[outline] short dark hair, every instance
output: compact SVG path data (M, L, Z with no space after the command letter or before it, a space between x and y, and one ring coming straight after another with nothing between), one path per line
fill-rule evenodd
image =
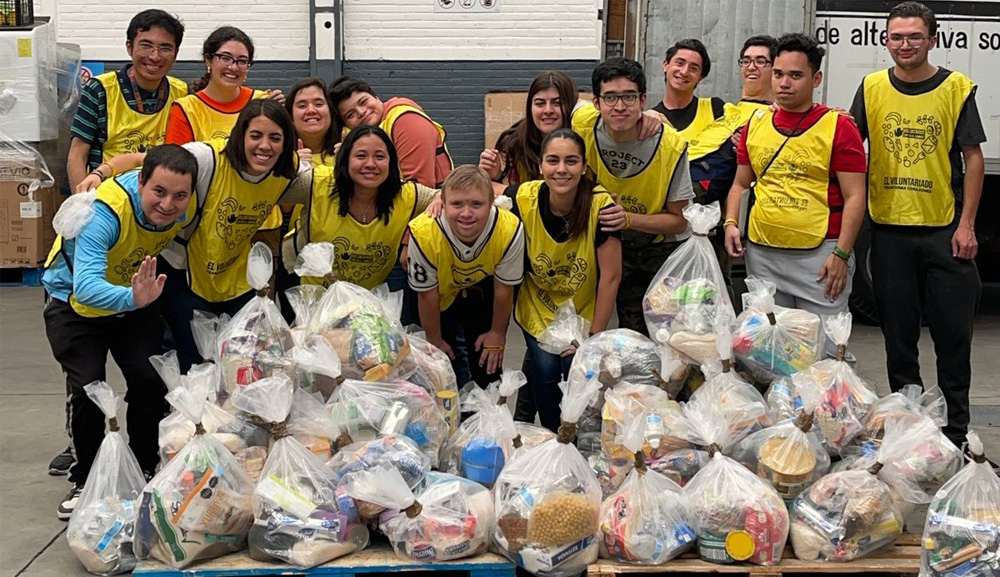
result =
M792 33L781 36L777 41L777 45L775 51L775 59L783 52L801 52L806 55L811 69L814 76L820 69L825 51L814 37L798 33Z
M707 77L711 68L711 60L706 47L700 40L691 38L678 41L666 51L665 62L669 62L677 53L680 49L687 49L698 53L702 60L701 73L701 78Z
M389 157L388 174L386 180L377 189L375 204L376 210L376 220L382 220L388 226L395 199L400 194L403 183L398 162L398 153L388 134L378 126L370 125L365 125L352 130L345 139L335 162L335 183L333 193L337 194L339 201L338 214L343 217L348 215L350 200L354 196L355 184L349 173L349 166L351 153L356 142L364 137L373 135L382 140L387 149Z
M252 120L259 116L264 116L277 124L282 131L284 140L282 150L272 170L274 175L291 180L297 175L297 167L295 151L297 138L291 117L282 105L271 98L251 100L240 113L232 130L224 151L227 158L236 169L242 172L247 172L249 167L246 158L245 137Z
M768 48L769 52L769 57L772 63L776 55L775 53L777 44L776 40L772 36L766 35L756 35L746 39L740 52L739 59L743 58L747 49L754 46L762 46Z
M138 33L148 31L154 27L158 27L163 29L174 37L175 48L180 48L184 33L185 28L179 19L160 9L148 9L138 13L131 19L126 32L127 42L131 45Z
M335 156L334 149L336 144L340 142L341 131L336 129L335 124L332 120L335 112L329 98L325 81L318 77L305 77L298 80L291 86L285 104L289 115L293 116L293 111L296 97L298 93L307 88L314 87L319 88L323 96L327 103L331 117L331 125L324 136L322 155L332 158Z
M921 19L927 27L930 36L935 36L937 32L937 25L935 13L925 5L921 3L912 1L907 1L898 4L890 10L887 19L887 23L895 18L907 18L916 17Z
M366 82L362 80L348 76L341 76L329 85L328 100L330 104L332 117L336 128L341 131L346 127L339 113L339 104L353 95L358 92L367 93L378 99L376 91Z
M143 161L140 174L140 181L144 183L152 176L156 168L162 168L183 175L189 175L191 179L191 187L192 193L195 191L199 166L194 155L182 146L174 144L165 144L153 147L146 154Z
M595 96L599 96L601 92L601 84L619 78L625 78L636 83L640 95L646 94L647 89L646 78L642 67L637 61L619 57L607 59L595 67L592 74L592 91Z

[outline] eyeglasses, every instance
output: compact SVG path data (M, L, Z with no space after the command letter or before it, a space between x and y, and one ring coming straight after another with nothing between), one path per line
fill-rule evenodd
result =
M141 56L148 56L155 52L164 57L169 57L174 55L176 50L174 46L168 45L161 45L157 46L147 41L141 41L134 47L134 51L137 52Z
M749 58L751 57L744 57L738 60L739 66L745 68L750 66L751 64L755 64L759 68L763 68L773 63L771 61L763 57Z
M241 69L248 69L252 64L250 60L245 57L235 58L231 55L226 53L217 53L212 56L217 59L225 66L230 66L234 64Z
M888 44L895 46L901 46L905 40L910 46L920 46L931 37L921 34L913 34L905 36L896 34L888 36Z
M620 94L614 93L605 93L599 96L605 105L613 106L615 105L620 101L627 105L635 104L639 99L640 95L636 92L628 92Z

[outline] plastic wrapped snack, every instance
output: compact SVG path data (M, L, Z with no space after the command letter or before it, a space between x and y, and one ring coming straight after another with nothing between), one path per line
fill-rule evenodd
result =
M251 248L247 268L247 282L258 292L219 332L217 347L217 356L222 373L222 387L218 392L218 402L226 408L229 398L237 388L271 375L278 370L288 371L287 351L294 345L290 330L275 302L268 295L270 288L268 282L273 272L271 250L263 243L257 243Z
M102 442L91 468L85 486L69 521L66 535L70 548L88 571L100 575L112 575L131 571L137 562L133 549L137 502L145 484L143 473L134 455L120 432L116 416L121 400L106 382L98 381L84 386L85 393L101 410L109 421L109 431Z
M985 456L982 442L976 432L970 431L967 436L970 462L941 488L930 505L923 533L921 557L921 577L994 577L1000 573L1000 480Z
M411 490L420 486L431 469L430 459L422 453L413 441L402 435L385 435L371 441L352 443L344 447L326 464L334 473L340 483L348 475L355 472L370 470L382 465L389 466L397 470ZM374 503L359 500L357 506L360 517L366 520L376 519L385 508Z
M579 384L562 383L561 423L557 438L521 452L503 469L494 487L497 521L491 540L497 549L524 569L536 575L566 577L578 574L597 559L599 548L599 520L601 489L587 462L572 443L576 430L575 424L601 386L597 379L588 379Z
M899 478L888 465L904 457L921 439L938 432L929 418L912 425L892 418L887 424L885 440L878 450L874 463L866 469L855 469L831 473L819 479L808 489L801 492L791 507L792 523L791 539L795 555L804 560L850 561L864 556L894 541L903 532L904 516L894 501L892 487L899 492L906 486L908 480ZM916 498L914 490L901 493L905 498Z
M733 349L738 360L762 383L769 383L775 379L804 370L817 360L822 349L822 335L820 318L814 314L800 309L790 309L774 305L775 284L769 281L750 277L745 280L749 291L744 297L744 310L737 319L733 339Z
M716 358L713 334L715 325L720 321L731 327L735 322L735 314L715 251L707 235L720 221L720 210L718 201L708 205L690 204L682 212L691 225L693 235L668 257L654 278L643 298L643 310L649 334L657 343L668 344L696 365L705 364Z
M232 400L234 406L269 424L274 441L260 478L253 491L252 503L255 520L248 537L250 556L257 560L278 560L302 567L312 567L350 553L367 545L369 532L358 520L354 504L340 508L336 497L337 479L330 469L292 436L287 427L287 421L294 398L294 385L286 375L280 375L257 381L235 391Z
M488 486L492 486L504 465L513 455L515 449L520 447L521 442L511 414L506 405L507 398L514 395L527 381L522 371L504 370L500 381L493 383L486 389L481 389L473 383L463 390L462 410L473 414L461 424L456 432L447 442L442 452L442 469Z
M774 565L780 562L788 535L788 515L784 502L772 485L751 472L739 463L723 454L723 450L740 441L749 429L739 423L750 422L757 409L748 407L743 415L738 407L725 408L719 403L692 403L684 405L694 443L708 448L710 460L684 487L686 503L698 537L698 553L703 560L715 563L745 562L757 565Z
M590 322L578 315L573 300L571 299L556 308L556 318L546 327L538 338L539 347L550 354L559 355L569 349L578 349L580 345L589 336Z
M196 424L196 434L184 447L144 488L140 507L135 547L137 557L141 559L152 557L174 567L185 567L198 560L212 558L243 549L253 520L250 498L254 486L242 467L224 444L204 432L202 416L211 388L206 383L192 387L179 387L167 393L167 400L188 419Z
M666 476L680 486L685 487L696 474L711 460L708 452L697 448L689 448L672 452L647 462L648 468Z
M337 354L325 339L318 335L310 335L301 337L301 341L288 352L293 368L292 373L297 381L298 388L310 393L319 393L326 400L343 379L341 362Z
M354 441L368 441L380 435L405 435L416 443L435 466L438 462L440 449L448 438L449 427L433 399L423 388L405 381L396 381L384 383L373 383L348 379L336 387L326 404L336 423L343 425Z
M803 409L797 418L782 421L776 425L751 434L725 452L727 454L770 483L787 503L793 501L799 493L828 472L831 464L830 458L821 438L813 428L813 411L819 400L819 390L809 389L802 392Z
M633 452L634 467L619 489L601 504L600 528L602 536L600 551L602 557L642 565L658 565L676 557L685 551L694 543L696 535L689 518L681 488L663 474L647 469L645 462L646 429L651 417L655 420L655 415L638 406L634 406L628 411L626 428L619 428L618 444Z

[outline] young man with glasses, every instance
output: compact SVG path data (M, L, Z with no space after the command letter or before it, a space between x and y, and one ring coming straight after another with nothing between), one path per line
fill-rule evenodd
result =
M948 423L943 433L959 447L964 443L969 421L970 362L974 315L982 286L974 260L978 248L974 226L984 178L984 160L980 145L987 140L975 101L976 85L965 75L930 64L928 54L936 45L937 24L933 11L918 2L902 2L888 13L886 47L896 66L867 75L858 89L851 110L863 137L869 139L868 213L871 219L871 276L885 342L889 385L894 392L911 383L923 384L917 357L922 318L926 315L937 358L937 381L948 403Z
M708 76L711 69L711 60L704 44L696 39L685 39L677 42L667 50L663 64L665 93L663 99L652 109L666 117L667 121L688 142L695 138L701 131L714 121L724 116L726 103L719 97L695 97L694 93L701 81Z
M622 230L623 254L622 277L616 301L619 326L647 334L642 310L642 299L653 277L666 259L691 233L681 212L694 196L689 173L685 141L675 130L665 130L662 123L650 138L641 138L643 109L646 103L646 78L641 65L632 59L612 58L598 65L592 73L593 106L580 106L573 113L573 129L583 137L587 145L586 156L589 174L617 199L617 203L601 211L600 222L604 231Z
M67 174L71 191L90 173L96 171L104 178L115 176L106 161L121 154L146 151L150 147L163 143L171 103L187 94L187 85L182 80L167 76L173 65L183 37L184 27L178 19L161 10L149 9L136 14L129 23L126 34L126 49L132 61L120 69L91 78L81 90L81 96L71 129L71 141L67 159ZM49 475L65 476L76 459L71 440L70 445L50 462ZM67 400L67 434L72 435L70 427L71 409ZM71 392L67 387L67 399Z
M777 41L771 81L779 110L754 112L743 131L737 154L739 166L726 204L725 243L731 257L746 256L747 274L772 281L776 285L775 304L807 310L818 315L836 314L847 309L854 261L851 252L864 216L864 182L866 167L864 149L857 129L847 116L813 102L813 92L822 82L821 64L824 51L813 38L800 34L787 34ZM749 244L744 248L737 222L742 192L754 183L755 202L751 208L748 225ZM836 352L828 342L828 353Z
M184 27L177 18L159 9L149 9L136 14L129 23L126 34L126 50L132 60L119 70L102 74L91 79L81 90L81 97L71 129L71 142L67 162L67 171L71 191L92 171L97 170L105 178L112 176L110 166L103 164L110 158L127 153L144 152L153 146L163 143L171 103L188 93L186 82L167 76L174 64L184 33Z

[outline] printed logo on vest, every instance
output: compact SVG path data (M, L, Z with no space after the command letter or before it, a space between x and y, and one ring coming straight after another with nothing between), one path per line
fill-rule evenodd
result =
M125 135L122 141L122 147L129 153L144 153L150 148L162 144L164 137L163 133L156 135L150 135L137 130L132 130Z
M144 248L138 248L133 251L119 263L112 268L117 276L119 281L127 284L131 284L131 278L139 268L146 255Z
M575 251L567 254L565 260L553 261L550 256L543 253L537 255L531 264L534 274L539 280L539 284L547 291L565 294L572 294L578 291L586 281L588 264L584 258L578 258ZM551 305L550 310L555 311L556 307Z
M913 119L907 118L896 112L890 112L886 116L881 126L883 131L882 145L893 157L897 163L907 167L914 166L933 153L938 147L943 129L941 122L931 115L921 115Z
M355 244L345 237L336 237L332 242L335 248L334 274L338 279L357 284L368 279L371 275L383 270L392 251L389 245L379 241L368 243L362 247Z
M231 197L222 201L217 210L217 218L215 230L220 239L225 241L228 249L233 250L253 235L264 221L270 212L270 207L266 201L258 201L248 208L235 198Z

